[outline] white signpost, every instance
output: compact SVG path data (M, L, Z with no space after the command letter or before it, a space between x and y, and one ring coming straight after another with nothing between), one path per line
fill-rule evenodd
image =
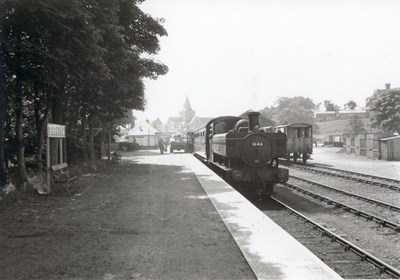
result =
M51 178L51 174L50 170L51 166L50 157L50 138L65 138L66 136L66 125L50 124L51 123L47 124L47 136L46 140L47 148L46 156L47 184L48 191L50 191ZM59 163L63 163L63 143L62 139L60 139L59 144Z
M65 125L52 124L48 124L47 127L47 137L58 138L66 138Z

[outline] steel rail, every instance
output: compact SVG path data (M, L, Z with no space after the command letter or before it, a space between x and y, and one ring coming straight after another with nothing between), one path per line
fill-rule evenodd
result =
M393 183L398 184L400 187L400 180L393 179L380 176L366 174L353 171L342 170L340 169L329 167L325 167L317 165L313 165L316 167L320 168L324 168L330 170L341 172L347 172L358 175L358 176L383 180Z
M296 215L305 221L309 223L316 229L329 238L333 241L337 242L344 247L345 250L351 251L360 256L362 261L367 261L378 267L381 273L387 273L393 277L400 278L400 271L369 253L362 249L329 230L317 223L307 217L274 197L270 197L275 201L285 207L287 210Z
M303 181L310 184L337 192L343 194L357 198L380 206L388 208L388 209L400 212L400 207L387 203L377 200L373 199L363 196L353 193L344 191L327 185L322 184L306 179L291 175L290 176L290 177Z
M381 182L374 181L347 175L346 174L353 174L361 176L366 177L388 181L393 183L400 184L400 181L395 180L387 178L370 175L355 172L346 170L335 169L331 168L318 166L314 165L313 166L309 165L291 164L292 167L316 173L325 174L330 176L343 178L359 182L370 184L392 189L393 190L400 191L400 187L396 185L393 185ZM343 174L339 174L332 172L335 171L343 173ZM315 170L318 168L323 170Z
M391 228L398 232L400 232L400 225L389 221L371 214L369 214L365 212L347 205L341 203L323 196L316 194L302 188L293 185L288 183L284 183L283 185L289 188L299 191L315 198L320 199L320 200L344 209L345 210L365 218L368 220L373 220L377 222L383 226Z
M193 156L200 160L201 162L206 163L207 163L207 162L206 158L195 152L194 154L193 152Z

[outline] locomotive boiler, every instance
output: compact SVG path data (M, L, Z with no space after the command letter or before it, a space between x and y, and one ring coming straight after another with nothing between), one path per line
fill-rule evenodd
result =
M208 122L205 128L199 130L194 133L195 151L199 152L204 150L207 161L224 179L243 192L253 192L263 195L268 195L272 193L274 184L288 181L288 170L279 167L279 157L285 156L287 152L287 148L286 143L287 139L286 134L280 132L274 133L260 130L258 112L248 112L248 120L237 117L231 116L218 117Z

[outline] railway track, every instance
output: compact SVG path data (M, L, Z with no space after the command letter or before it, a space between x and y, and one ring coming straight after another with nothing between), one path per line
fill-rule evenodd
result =
M262 209L263 212L272 219L317 256L344 278L372 278L377 279L400 278L400 271L374 256L365 251L338 235L334 233L325 227L313 221L277 199L272 197L271 199L282 207L286 211L279 211Z
M318 199L330 205L334 205L337 207L341 208L354 214L365 218L368 220L374 221L382 226L390 228L398 232L400 231L400 224L393 222L389 220L367 212L336 200L331 199L326 196L318 194L314 192L289 183L285 183L284 186L310 196L314 198Z
M400 224L391 220L396 220L396 216L393 214L387 214L386 217L382 217L375 214L370 214L370 208L363 206L369 211L362 210L336 200L330 198L326 196L318 194L314 192L289 183L282 184L289 188L300 192L325 202L331 205L341 208L358 216L364 217L368 220L375 221L381 226L387 227L392 229L396 231L396 232L400 232ZM312 185L322 188L337 192L349 197L356 197L356 198L378 206L386 208L392 211L396 211L400 212L400 207L391 204L376 200L370 198L347 192L325 185L321 184L297 177L291 176L292 177ZM195 157L205 163L205 159L199 155L195 153ZM383 212L378 210L378 214Z
M283 161L280 161L284 164L290 167L318 174L328 175L329 176L342 178L358 182L374 185L387 188L398 191L400 192L400 181L392 179L371 175L355 172L333 168L318 166L319 165L301 164L295 163L287 164Z
M369 203L377 205L387 209L395 211L400 212L400 207L399 207L395 205L384 202L377 200L364 196L349 192L330 186L319 183L306 179L291 175L290 177L295 179L298 180L302 181L311 185L326 189L331 191L346 195L347 196L352 197L369 202Z
M360 241L357 233L358 229L347 228L343 231L356 245L351 243L340 236L332 232L335 227L340 228L340 223L335 222L339 217L335 218L337 214L327 219L323 218L325 224L333 224L333 228L330 232L325 225L319 225L307 218L303 219L295 218L297 215L289 215L287 211L277 211L275 210L269 211L262 207L259 209L267 214L278 224L296 239L305 246L344 278L362 278L367 279L372 278L377 279L400 278L400 273L397 269L357 246L362 246L367 245L368 250L377 253L374 248L384 248L377 237L378 242L377 245L371 245L374 243ZM377 222L380 228L383 226L397 230L400 226L387 220L374 215L370 215L365 211L361 211L343 204L342 208L373 221ZM393 209L384 203L368 202L393 212L398 213L398 209ZM384 232L380 231L383 235L387 235L396 240L397 233L387 228ZM382 258L387 259L392 263L396 263L392 256L380 253L377 254ZM263 203L268 208L270 202L266 202L257 198L255 204ZM340 207L333 199L330 203L325 199L321 199L328 203ZM205 164L205 159L198 155L196 157ZM281 184L280 190L282 194L285 189ZM278 216L283 212L287 213L283 216ZM393 194L398 193L392 190ZM362 200L362 198L357 198L357 200ZM305 202L308 200L303 197ZM333 214L328 211L327 214Z

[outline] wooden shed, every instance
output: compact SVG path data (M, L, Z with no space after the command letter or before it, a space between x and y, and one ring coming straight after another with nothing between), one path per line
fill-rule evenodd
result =
M382 133L363 133L359 134L344 134L344 143L347 154L354 154L358 156L363 156L372 159L377 159L381 158L380 149L379 139L388 137L388 134Z
M384 138L379 140L380 149L381 159L391 161L396 160L394 161L399 161L400 159L400 136L394 136L392 137Z

